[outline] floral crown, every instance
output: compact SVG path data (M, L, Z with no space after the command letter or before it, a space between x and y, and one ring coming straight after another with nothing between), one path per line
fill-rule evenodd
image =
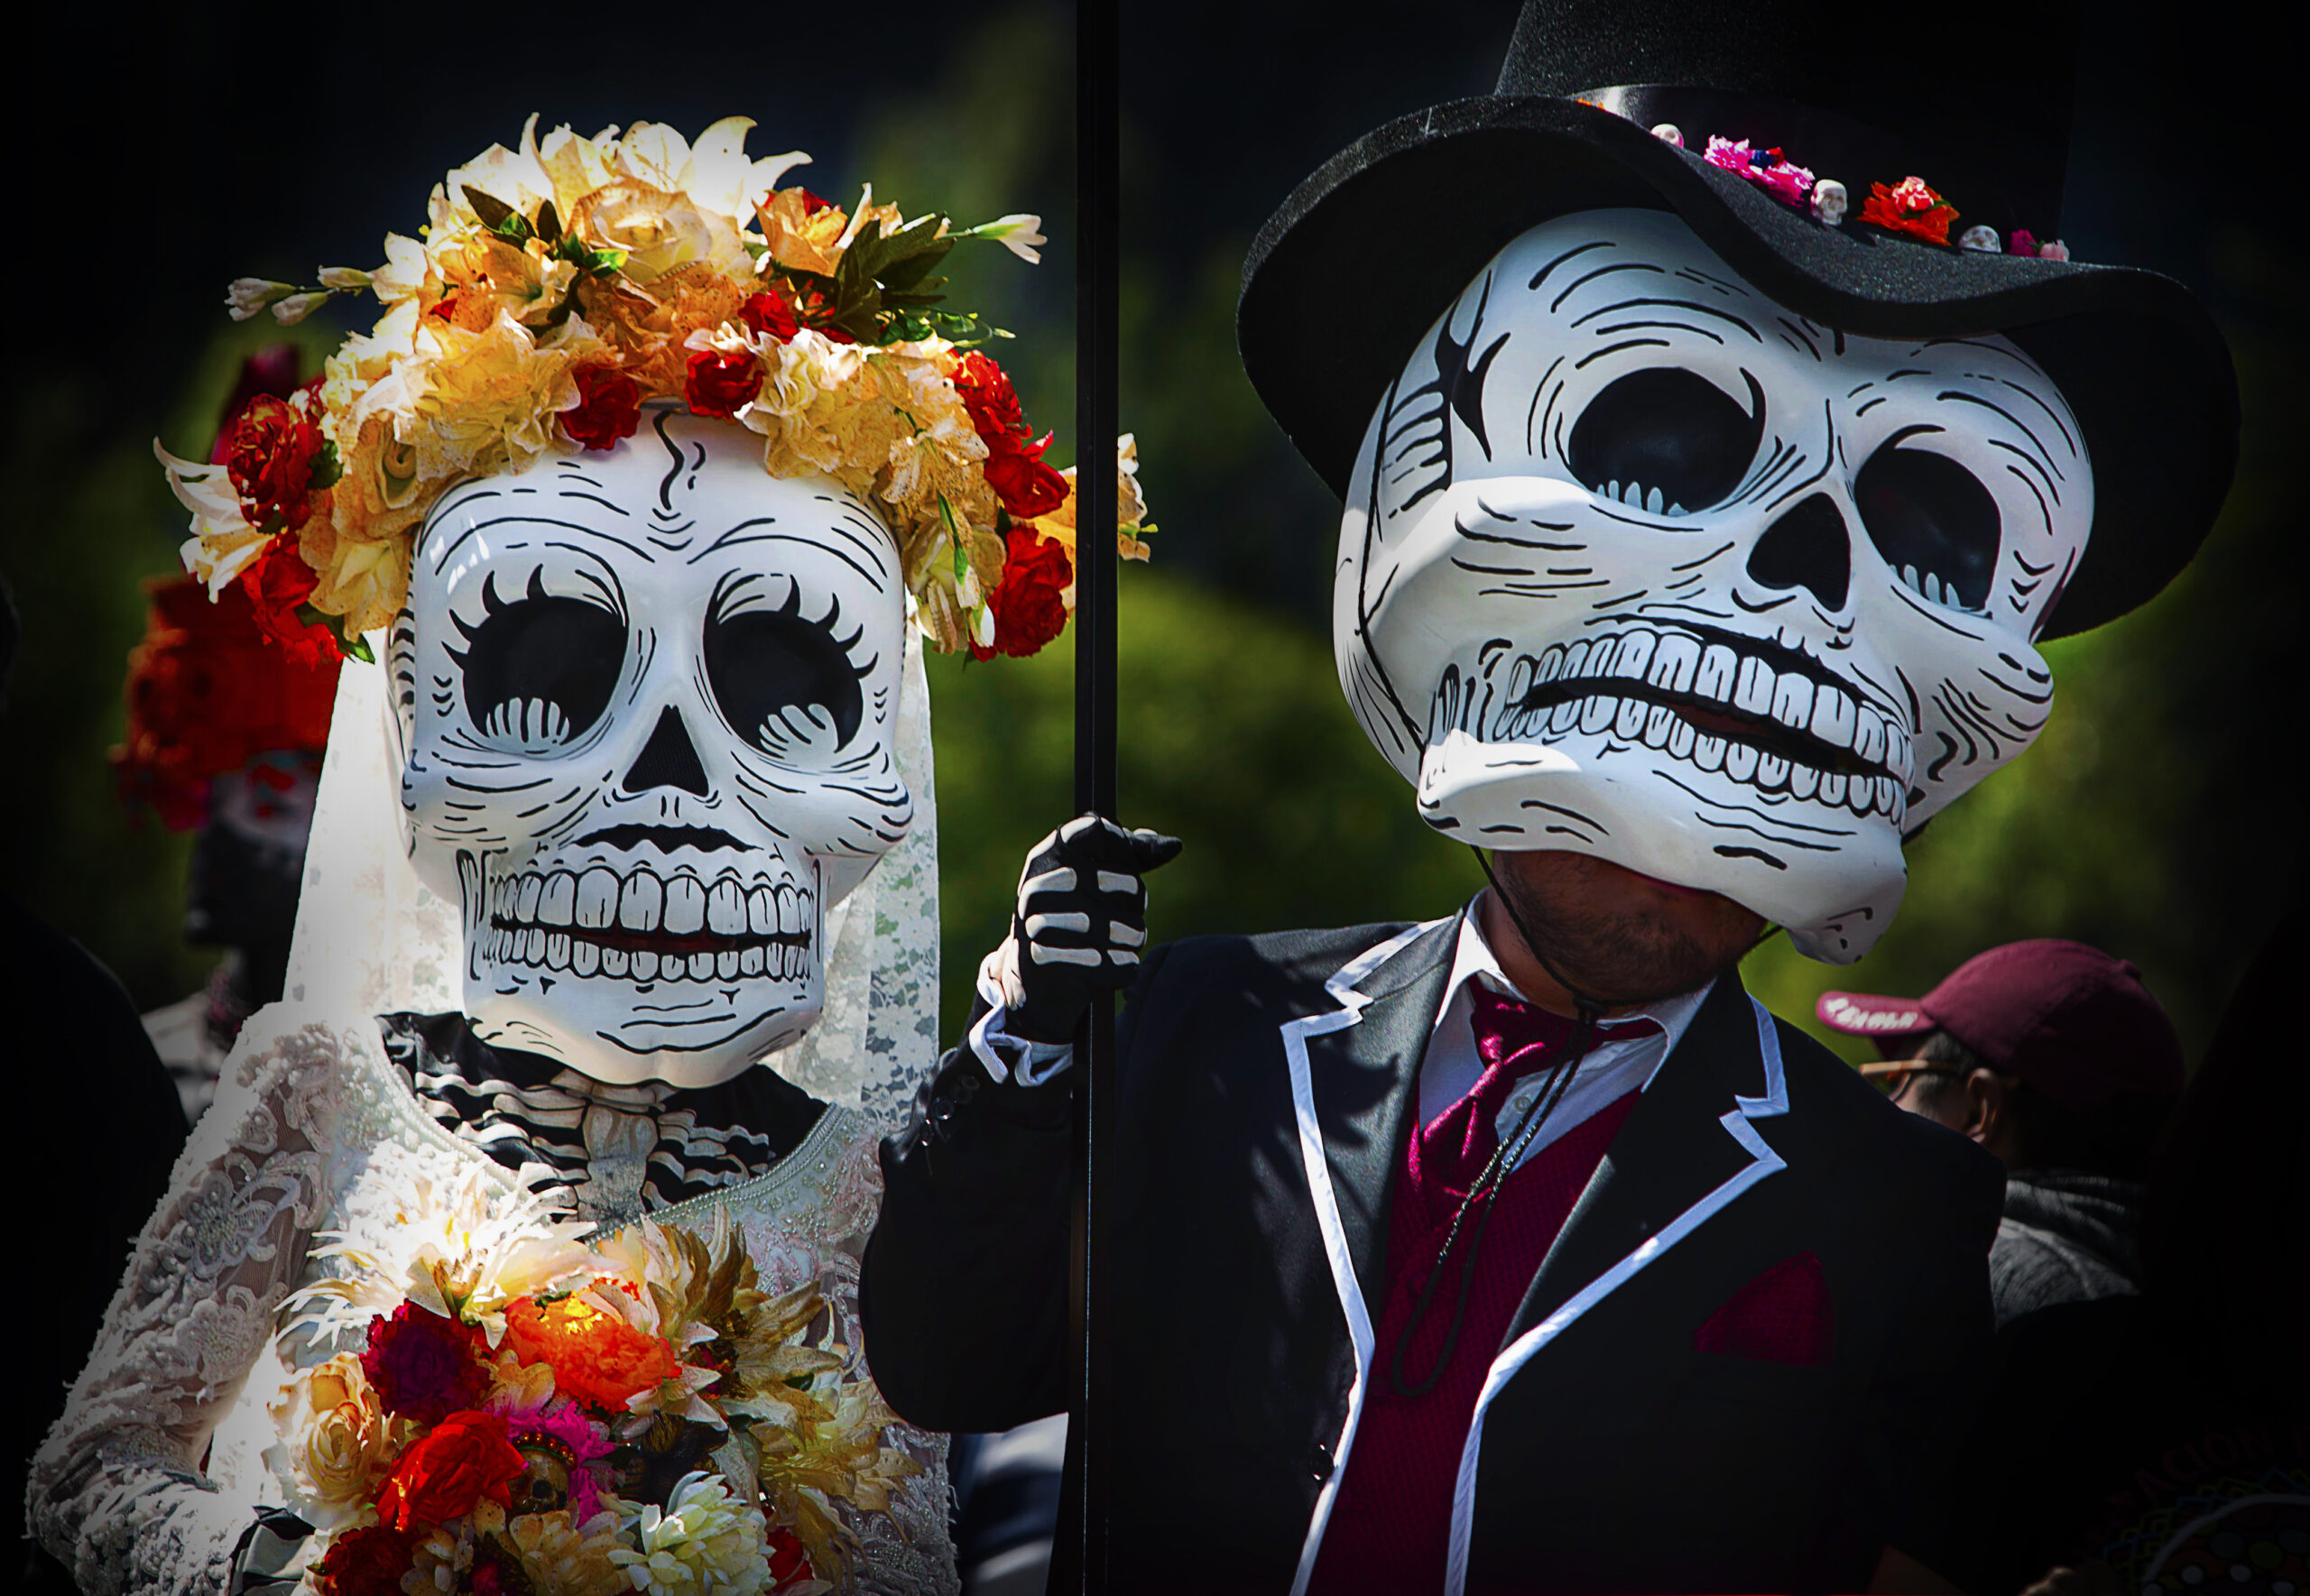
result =
M919 626L939 650L1025 655L1058 635L1072 607L1076 513L1072 474L1047 465L1005 374L975 346L1001 331L946 308L936 267L960 239L988 239L1034 263L1040 218L1019 214L959 231L937 211L907 220L865 189L854 213L780 180L808 155L745 156L749 118L725 118L690 144L670 128L644 123L585 138L562 126L539 143L532 115L516 152L494 145L434 189L421 241L389 235L383 268L324 268L312 286L239 279L226 300L236 320L270 311L291 324L336 294L372 291L386 309L371 331L347 338L311 385L250 404L212 466L155 451L194 523L184 562L214 593L239 579L276 635L307 630L343 652L368 659L362 633L387 625L404 604L414 535L439 495L458 480L520 466L545 453L610 448L637 429L644 402L670 400L759 433L771 475L824 474L879 509L896 535ZM1130 436L1119 439L1121 553L1144 559L1145 512Z

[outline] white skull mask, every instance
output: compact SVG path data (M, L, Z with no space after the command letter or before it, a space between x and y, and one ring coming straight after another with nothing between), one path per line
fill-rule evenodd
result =
M463 909L466 1013L485 1040L556 1058L603 1081L715 1084L808 1031L821 1010L824 915L908 829L913 803L892 756L903 643L903 597L892 535L860 502L828 480L772 478L762 470L759 439L734 425L656 410L636 436L605 453L557 458L451 490L429 516L412 562L409 606L393 630L390 661L407 753L402 795L419 874Z
M2004 337L1893 342L1843 335L1787 311L1742 281L1672 215L1609 209L1572 214L1529 230L1500 253L1438 322L1374 413L1349 491L1335 595L1335 641L1344 688L1367 734L1417 789L1424 818L1479 846L1586 853L1667 881L1718 891L1787 927L1806 953L1842 964L1865 954L1891 918L1905 883L1902 836L2029 743L2050 712L2050 671L2031 645L2086 544L2094 493L2079 428L2052 382Z

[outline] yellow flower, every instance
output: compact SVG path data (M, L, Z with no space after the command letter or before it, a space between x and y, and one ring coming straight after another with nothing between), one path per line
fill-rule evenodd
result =
M630 281L644 285L683 266L703 263L734 278L750 276L753 265L734 221L704 210L683 194L630 179L612 183L585 197L568 220L569 229L592 245L627 251L622 270Z
M888 457L888 476L879 491L901 527L949 527L959 537L974 530L992 533L999 504L982 468L988 455L950 378L951 352L943 340L891 346L875 361L889 401L912 426L912 430L893 440Z
M554 203L564 225L587 196L614 180L612 165L617 131L614 126L591 138L577 135L565 125L549 135L539 148L540 164L552 184Z
M513 1517L505 1532L524 1571L537 1589L559 1596L622 1596L632 1590L632 1583L609 1554L619 1545L618 1518L627 1506L604 1491L604 1508L583 1526L572 1526L568 1509Z
M762 422L747 421L766 432L765 466L774 476L823 475L831 477L856 494L866 496L908 424L883 397L881 377L869 351L856 345L837 345L807 328L779 348L753 408L762 413Z
M370 1387L356 1354L344 1353L294 1377L268 1405L277 1441L263 1453L264 1462L289 1496L289 1506L317 1529L336 1531L374 1523L374 1501L378 1485L401 1451L408 1425L387 1416Z
M454 298L451 309L457 324L475 331L493 319L493 311L500 310L518 320L543 317L559 306L578 272L568 261L551 257L535 240L524 248L492 235L478 235L437 251L437 264Z
M486 329L476 334L438 323L420 333L434 348L421 371L404 367L410 382L395 415L395 437L414 446L417 481L429 489L457 476L523 464L560 443L552 419L579 402L573 368L605 353L601 341L586 323L574 317L545 339L500 310Z
M319 576L310 600L318 609L344 617L346 631L356 635L389 627L406 597L411 549L410 540L389 535L379 538L356 538L341 534L332 522L318 515L300 531L300 551ZM414 506L400 513L406 522L413 522L420 512ZM369 530L389 522L382 521L368 523Z
M827 206L810 215L803 191L799 188L773 191L756 209L771 259L782 267L831 276L837 268L849 219L838 207Z
M1136 478L1138 465L1134 434L1123 434L1117 440L1118 487L1118 552L1122 558L1146 560L1151 550L1136 534L1145 525L1146 506ZM1076 557L1077 530L1075 468L1069 467L1059 473L1068 482L1068 495L1056 510L1028 523L1041 536L1058 540L1067 549L1071 564ZM1072 604L1071 588L1067 599Z

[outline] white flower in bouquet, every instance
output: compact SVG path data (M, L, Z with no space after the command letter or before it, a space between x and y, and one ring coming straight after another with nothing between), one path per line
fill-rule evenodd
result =
M763 1518L758 1509L732 1497L725 1481L714 1474L693 1472L675 1486L663 1510L648 1503L631 1509L622 1527L633 1534L639 1548L619 1547L609 1552L610 1559L624 1568L634 1589L650 1596L716 1596L725 1591L744 1596L765 1590L771 1578Z
M504 1309L513 1300L557 1290L587 1275L592 1260L582 1242L588 1225L557 1216L547 1200L522 1188L504 1185L488 1167L470 1167L446 1182L392 1143L378 1149L370 1167L369 1201L348 1204L347 1222L313 1250L316 1259L335 1260L347 1272L310 1286L293 1301L307 1321L325 1335L359 1331L373 1316L390 1314L405 1301L482 1328L493 1348L504 1335Z

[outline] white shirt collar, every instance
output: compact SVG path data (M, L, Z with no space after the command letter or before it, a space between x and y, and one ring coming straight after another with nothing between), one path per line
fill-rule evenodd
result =
M1481 892L1462 909L1454 960L1439 1014L1450 1010L1462 987L1470 980L1482 976L1500 994L1531 1001L1504 973L1483 935L1477 909ZM1696 991L1640 1006L1613 1018L1609 1023L1642 1017L1658 1023L1667 1040L1661 1056L1675 1047L1715 983L1714 978Z

